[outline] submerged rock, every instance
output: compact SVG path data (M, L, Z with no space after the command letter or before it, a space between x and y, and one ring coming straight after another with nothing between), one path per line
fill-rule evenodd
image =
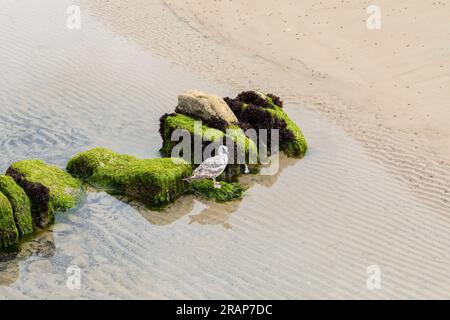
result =
M307 142L300 129L297 125L282 109L282 102L276 95L266 94L254 91L241 92L235 99L226 98L224 99L238 118L240 122L241 127L258 129L279 129L280 149L285 152L288 156L300 158L304 156L308 147ZM270 141L270 136L267 141L269 150L271 150Z
M205 93L200 91L190 90L178 96L178 104L176 108L176 112L197 118L202 120L211 127L222 129L226 126L239 123L235 115L226 103L221 97Z
M0 249L5 249L14 246L18 243L19 239L19 234L14 221L13 210L11 204L6 196L0 191Z
M190 150L191 154L190 158L185 155L175 155L185 157L193 163L199 164L203 159L195 159L201 155L196 153L202 152L212 144L217 147L221 145L231 145L235 148L230 151L230 163L225 170L224 175L226 180L231 180L245 170L245 163L252 163L248 166L253 170L257 165L258 155L258 151L255 143L245 135L244 131L238 125L232 125L227 128L226 132L213 128L203 124L195 131L195 118L182 114L173 113L163 115L160 120L160 132L163 142L160 152L166 157L170 157L174 148L181 141L172 141L172 135L174 131L179 129L186 130L190 135L191 141ZM195 145L196 140L202 150L196 150Z
M12 177L3 175L0 175L0 190L8 199L11 204L13 210L14 220L20 236L28 235L33 232L33 228L31 208L31 204L29 199L27 195L23 189L18 185L16 183Z
M189 184L181 179L188 177L192 172L191 166L186 162L181 159L162 158L148 159L141 159L128 155L120 154L104 148L96 148L94 149L80 153L70 160L67 166L67 171L76 177L83 179L94 186L104 189L110 193L121 194L140 200L153 207L160 207L170 202L187 190Z
M69 174L56 166L49 165L40 160L24 160L12 164L8 169L6 174L12 177L15 181L25 192L28 196L31 202L31 208L33 223L36 228L44 228L54 222L54 212L59 211L63 212L75 206L81 194L81 182L73 177Z

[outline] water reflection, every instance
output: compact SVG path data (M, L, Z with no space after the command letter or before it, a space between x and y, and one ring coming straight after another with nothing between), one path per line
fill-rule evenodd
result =
M195 202L193 195L186 195L178 199L173 203L161 210L154 210L150 209L140 202L134 201L128 202L130 206L132 206L136 210L149 222L154 225L161 226L169 225L178 220L193 210Z
M217 203L217 202L202 200L203 204L206 206L200 213L189 216L190 220L189 224L196 223L203 225L221 225L226 229L231 228L230 219L231 215L237 211L242 201L242 200L233 201L225 203ZM240 179L240 183L241 183L249 187L249 190L256 185L260 185L266 187L270 187L274 184L285 169L293 165L299 161L298 159L289 158L282 154L279 156L279 169L275 175L243 175Z

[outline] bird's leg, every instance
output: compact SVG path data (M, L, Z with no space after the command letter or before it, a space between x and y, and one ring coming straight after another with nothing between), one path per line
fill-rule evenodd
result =
M220 183L216 182L216 180L217 179L213 178L214 186L214 188L221 188L221 187Z

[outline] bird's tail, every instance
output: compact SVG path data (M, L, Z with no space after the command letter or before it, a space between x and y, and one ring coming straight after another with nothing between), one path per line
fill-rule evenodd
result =
M186 177L188 178L184 178L181 180L188 182L190 182L194 179L191 177Z

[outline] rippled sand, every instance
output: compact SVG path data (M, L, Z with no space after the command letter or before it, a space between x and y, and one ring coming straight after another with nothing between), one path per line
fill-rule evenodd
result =
M163 212L152 212L135 203L128 204L104 193L90 190L79 207L60 217L51 230L40 235L27 245L17 258L0 263L0 298L370 298L448 298L450 286L449 271L450 219L442 201L433 200L434 184L430 184L428 201L411 190L410 185L385 165L385 159L369 153L365 146L318 113L291 102L284 108L302 128L312 148L303 160L282 159L279 175L263 177L247 176L243 179L252 186L242 201L219 205L185 196ZM0 21L4 28L0 36L0 64L1 72L0 95L0 170L5 171L11 161L35 157L63 166L74 153L99 145L143 157L157 156L161 142L158 131L158 119L165 112L173 110L178 92L193 87L223 95L234 95L239 86L213 83L202 78L202 73L189 73L152 52L128 36L116 32L91 11L83 11L83 27L79 32L65 29L65 11L70 2L45 0L38 4L32 1L7 2L0 14ZM367 266L377 264L382 269L382 290L366 289ZM70 290L66 285L66 269L71 265L80 266L82 273L82 290Z

